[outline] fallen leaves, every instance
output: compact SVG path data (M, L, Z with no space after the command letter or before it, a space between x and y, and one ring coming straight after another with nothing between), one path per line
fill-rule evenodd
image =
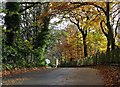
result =
M110 66L100 65L93 68L97 68L100 72L100 74L102 74L104 78L103 81L104 79L105 85L107 87L114 87L112 86L117 87L119 87L120 85L120 67L119 66L115 67L117 66Z
M28 72L40 70L45 69L45 67L35 67L33 68L20 68L22 69L15 68L11 70L6 70L2 71L2 75L3 79L5 78L3 77L8 77L12 76L16 74L20 74ZM30 78L26 77L21 78L23 77L19 78L13 79L3 80L2 82L3 84L8 85L18 85L19 83L19 85L25 80L27 80L31 78L29 77Z
M15 68L11 70L6 70L2 71L2 77L11 76L17 74L19 74L29 72L38 70L45 69L45 67L35 67L33 68L20 68L22 69Z
M2 84L5 85L19 85L25 80L31 79L29 78L15 78L17 79L12 79L4 81L2 81Z

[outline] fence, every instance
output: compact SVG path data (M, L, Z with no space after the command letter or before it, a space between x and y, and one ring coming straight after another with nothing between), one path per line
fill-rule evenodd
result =
M93 56L88 57L83 59L81 59L77 61L71 61L73 62L70 61L66 62L66 61L60 64L59 66L66 67L75 67L79 66L94 65L106 64L109 65L120 65L120 48L115 48L117 49L108 52L104 52L106 53L102 52L101 53L99 52L97 53Z
M83 61L78 64L79 65L95 65L102 64L115 65L120 65L120 48L117 48L113 50L108 52L103 53L102 51L101 53L99 52L97 53L93 56L85 58L80 61Z

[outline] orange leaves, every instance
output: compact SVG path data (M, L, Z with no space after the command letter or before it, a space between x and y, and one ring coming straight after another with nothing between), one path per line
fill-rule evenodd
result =
M20 69L16 68L11 70L6 70L2 71L2 75L3 77L7 76L11 76L17 74L19 74L27 72L39 70L44 69L44 67L37 67L39 68L35 67L33 68L24 68Z
M39 23L41 24L45 19L44 18L48 16L56 16L56 14L62 14L62 12L68 10L69 6L68 2L53 2L49 3L49 4L47 8L44 8L43 12L37 17Z
M78 29L76 29L75 25L69 25L66 30L65 32L69 33L65 36L61 36L63 37L61 41L62 41L62 45L61 43L59 47L63 50L62 51L64 54L67 60L70 60L70 58L73 58L73 60L77 60L80 54L78 54L78 52L81 53L79 52L83 50L81 50L82 46L81 44L83 43L80 41L81 37L80 39L81 36L79 32L78 34Z
M96 66L98 67L94 67L100 70L100 73L105 77L103 79L105 83L105 87L119 87L120 84L119 79L119 75L120 71L119 67L107 66Z
M3 85L19 85L25 80L29 80L30 78L31 77L27 78L29 77L24 77L20 78L11 79L4 81L5 80L2 81Z
M47 20L44 18L50 16L50 12L44 12L44 13L38 16L37 19L38 19L38 23L40 26L44 26L43 25L44 22L42 21Z
M57 10L55 9L59 10L62 10L67 9L69 5L68 6L68 2L52 2L50 8L53 10Z
M2 74L3 78L6 77L13 76L11 75L16 75L28 72L40 70L45 69L45 67L35 67L33 68L22 68L20 69L16 68L9 71L7 70L2 71ZM28 80L32 78L30 77L22 77L18 78L5 80L3 79L2 83L3 81L3 85L20 85L22 81L23 83L24 80Z

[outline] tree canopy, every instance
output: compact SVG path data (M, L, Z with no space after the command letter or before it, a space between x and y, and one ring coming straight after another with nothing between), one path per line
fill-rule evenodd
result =
M59 59L61 64L64 62L80 61L89 61L89 62L94 64L95 60L89 60L90 58L92 59L96 58L95 56L96 54L98 59L99 59L97 63L101 63L105 62L107 63L113 61L114 63L118 63L120 62L119 58L117 59L119 56L118 52L120 47L119 34L120 16L120 3L118 2L6 2L5 5L2 10L3 13L6 14L4 18L5 23L4 23L2 31L3 31L2 46L2 53L3 57L2 59L4 68L2 69L11 69L16 67L20 68L21 67L32 67L45 66L45 59L47 58L53 60L57 58ZM53 23L50 21L54 20L54 22ZM107 59L103 59L104 56ZM65 26L67 27L62 27Z

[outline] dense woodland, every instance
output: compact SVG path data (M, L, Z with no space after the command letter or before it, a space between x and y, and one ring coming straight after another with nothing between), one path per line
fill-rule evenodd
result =
M119 65L120 63L120 32L119 28L120 24L120 7L119 2L5 2L7 3L2 3L2 7L1 12L5 14L3 17L4 23L2 27L2 62L3 70L8 69L27 67L35 67L46 66L45 59L50 59L51 61L50 66L54 66L54 60L57 59L59 60L59 66L78 66L85 65L108 64L112 64Z

